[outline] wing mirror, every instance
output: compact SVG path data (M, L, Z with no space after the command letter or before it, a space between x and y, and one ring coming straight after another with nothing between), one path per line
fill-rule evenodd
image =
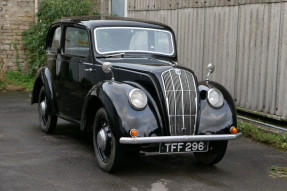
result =
M207 77L206 80L207 82L210 80L208 79L210 74L214 72L215 68L215 65L211 63L209 63L207 67L208 71Z
M109 62L104 62L102 66L102 68L103 72L108 73L112 72L111 73L112 75L112 79L110 80L114 81L114 76L113 72L111 68L112 68L112 64Z

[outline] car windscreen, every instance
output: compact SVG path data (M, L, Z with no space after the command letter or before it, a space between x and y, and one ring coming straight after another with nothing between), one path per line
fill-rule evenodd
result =
M173 39L171 32L164 30L160 30L147 28L127 27L104 27L102 28L97 28L94 30L95 38L95 44L97 52L101 54L105 54L123 52L134 52L147 53L167 55L170 56L174 54L174 50Z

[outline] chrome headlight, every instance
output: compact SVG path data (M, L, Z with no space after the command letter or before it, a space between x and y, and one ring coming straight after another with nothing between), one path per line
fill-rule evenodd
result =
M129 102L133 108L137 110L141 110L145 108L147 104L147 97L145 93L142 90L138 89L134 89L129 92Z
M212 108L218 109L222 107L224 102L224 98L222 94L218 89L213 89L213 88L208 90L207 98L208 102Z

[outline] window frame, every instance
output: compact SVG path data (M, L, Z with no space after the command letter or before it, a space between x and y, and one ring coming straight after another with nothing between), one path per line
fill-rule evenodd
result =
M93 32L94 36L94 40L93 42L95 47L95 51L99 54L102 55L118 53L123 53L121 52L128 53L145 53L158 55L167 56L174 56L176 51L176 50L173 33L168 30L157 29L153 28L141 27L132 27L126 26L116 27L110 26L112 27L100 27L94 28ZM137 29L148 30L164 32L169 33L171 37L172 53L168 54L163 53L161 52L151 51L133 50L126 50L112 51L102 52L98 50L97 43L97 38L96 31L100 29L118 29L116 28L123 29Z
M62 26L59 24L52 26L49 33L49 39L47 48L47 52L50 53L54 54L58 54L58 50L61 49L62 39L62 32L63 34ZM55 31L58 29L56 28L60 28L61 32L60 36L59 45L56 51L56 52L51 50L53 42Z

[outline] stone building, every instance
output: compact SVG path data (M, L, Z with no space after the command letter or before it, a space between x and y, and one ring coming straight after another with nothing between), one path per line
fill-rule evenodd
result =
M24 52L22 48L21 36L22 32L28 29L35 20L35 15L38 9L39 5L43 0L0 0L0 55L2 62L0 65L0 70L5 62L5 67L8 71L12 70L13 71L17 71L16 61L16 57L17 53L14 47L17 47L19 56L18 61L23 72L28 72L28 63L25 63L25 57ZM127 0L95 0L96 2L95 6L102 15L111 15L126 16L127 12L126 8Z
M0 57L4 60L7 65L7 70L17 70L16 63L16 52L14 47L17 46L18 50L19 58L18 60L23 72L28 71L28 66L25 62L24 52L22 48L21 35L23 31L28 29L30 25L34 22L35 16L34 18L35 12L35 0L1 0L0 3Z

